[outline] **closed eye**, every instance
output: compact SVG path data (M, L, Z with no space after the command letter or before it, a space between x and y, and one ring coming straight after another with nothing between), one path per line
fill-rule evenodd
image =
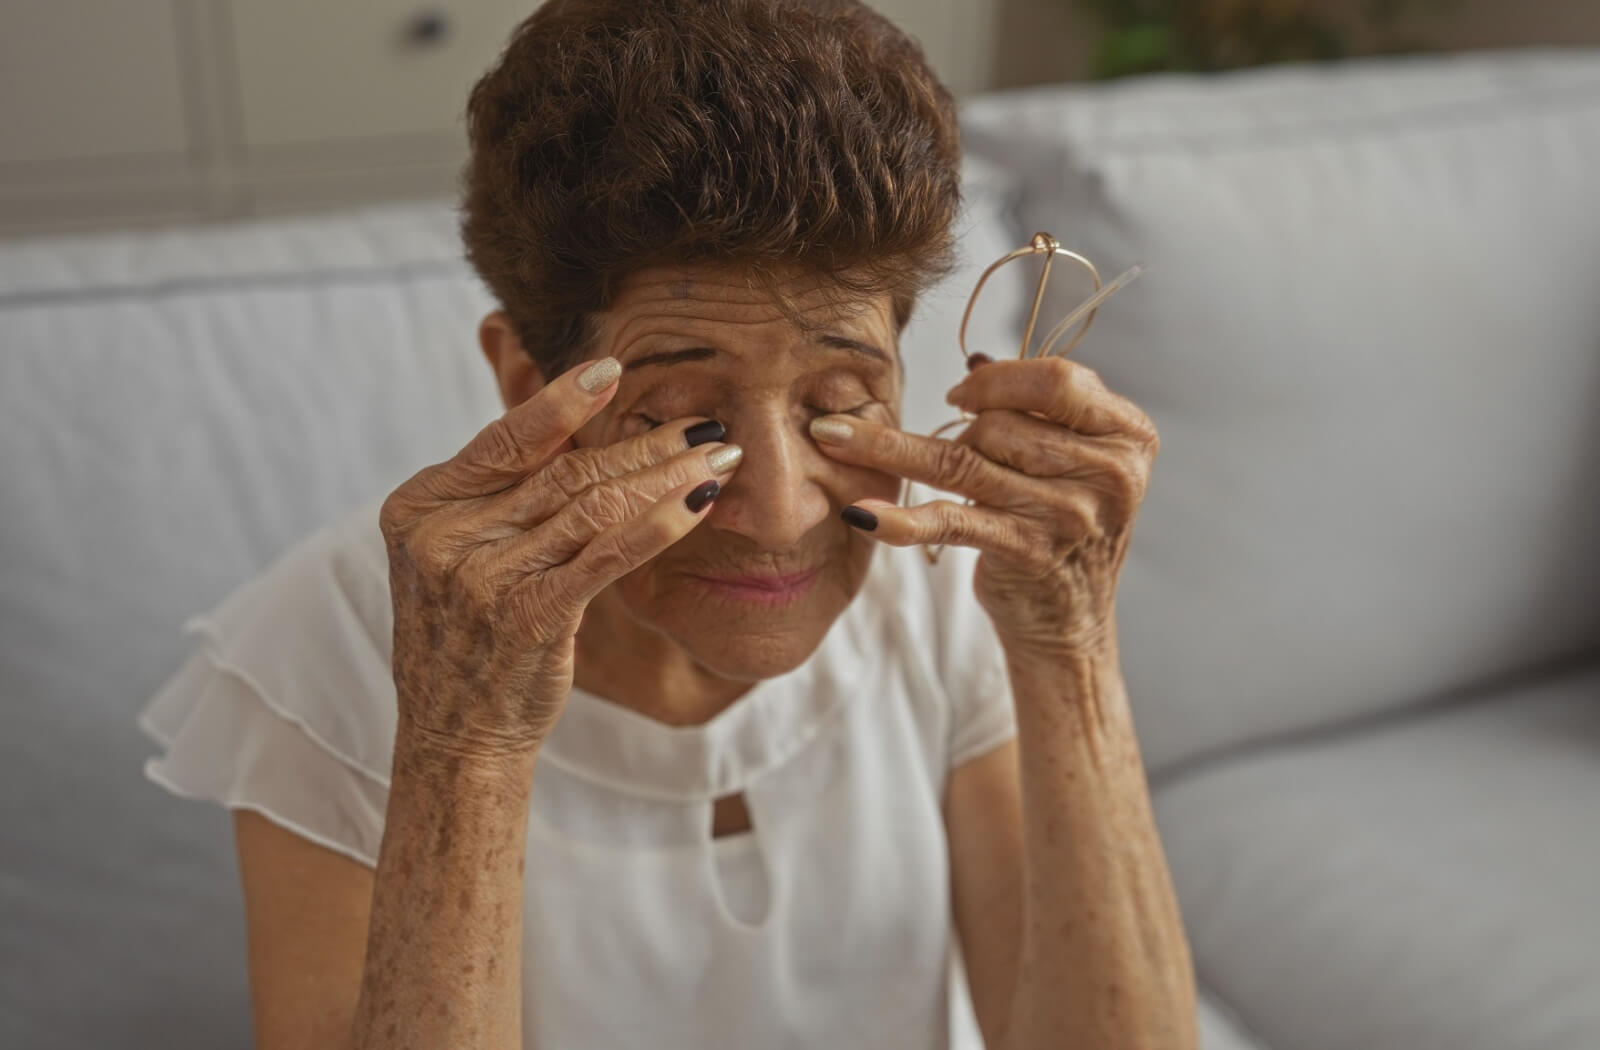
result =
M857 414L869 408L877 402L870 400L852 407L840 409L831 409L820 406L808 406L811 410L819 415L840 414ZM662 425L662 421L657 420L643 413L635 413L634 417L644 423L647 429L654 429Z
M841 409L829 409L818 406L812 406L814 411L824 415L829 414L856 414L874 405L877 402L869 400L853 407Z

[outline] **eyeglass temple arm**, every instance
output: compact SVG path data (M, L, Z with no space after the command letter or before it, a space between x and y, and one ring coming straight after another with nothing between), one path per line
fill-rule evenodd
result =
M1052 356L1056 351L1056 343L1080 321L1084 321L1085 328L1060 352L1065 355L1080 341L1087 332L1093 313L1108 299L1143 273L1146 267L1137 263L1105 285L1066 316L1048 333L1042 342L1039 357Z

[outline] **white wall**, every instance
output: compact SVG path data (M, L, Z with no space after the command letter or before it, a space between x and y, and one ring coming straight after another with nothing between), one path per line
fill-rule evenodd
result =
M991 84L994 72L993 52L998 6L995 0L873 0L873 5L919 41L939 76L954 93L961 95L982 91Z

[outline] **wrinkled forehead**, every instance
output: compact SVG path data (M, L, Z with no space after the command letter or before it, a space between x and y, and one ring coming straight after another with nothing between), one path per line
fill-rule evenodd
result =
M790 269L767 277L747 268L709 264L684 264L648 268L628 277L602 320L602 327L610 327L614 333L641 320L679 321L691 325L701 323L788 327L803 335L838 328L870 333L880 339L893 330L892 301L890 295L864 296L821 274Z

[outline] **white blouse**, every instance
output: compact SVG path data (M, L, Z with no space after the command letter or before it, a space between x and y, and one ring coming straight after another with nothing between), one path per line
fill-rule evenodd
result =
M1010 739L1016 733L1011 695L998 638L971 590L977 551L949 548L929 567L920 549L879 546L862 589L800 668L764 681L704 725L673 728L578 688L541 751L534 778L526 860L524 924L524 1045L544 1050L814 1048L877 1050L977 1050L980 1046L953 931L942 795L949 771ZM148 777L179 794L251 810L365 865L375 866L383 830L396 717L387 561L375 501L303 542L216 608L183 624L204 642L141 714L140 725L167 750L145 766ZM710 834L713 800L743 793L754 830L714 841Z

